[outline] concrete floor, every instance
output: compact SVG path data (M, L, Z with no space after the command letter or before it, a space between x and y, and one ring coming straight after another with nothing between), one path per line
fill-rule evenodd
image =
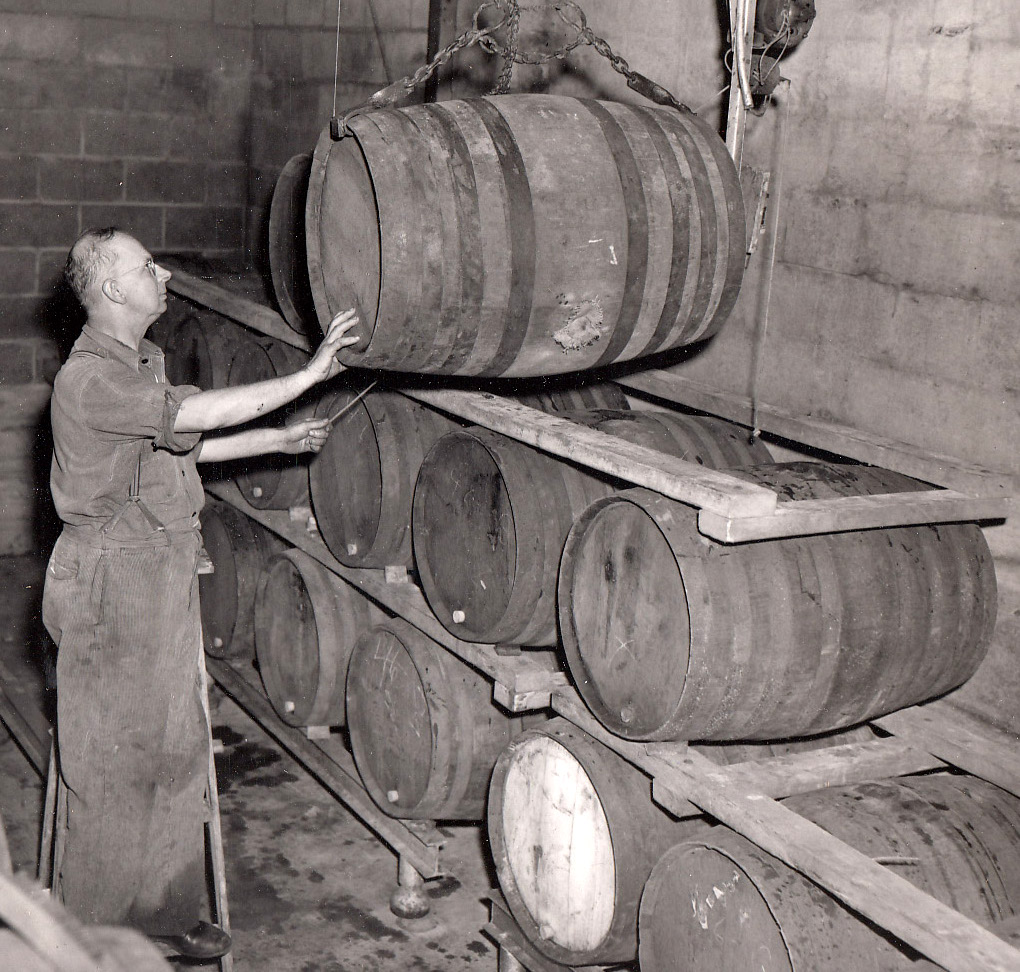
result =
M211 694L214 731L225 747L217 759L235 966L241 972L361 972L365 970L402 969L429 972L496 971L497 947L480 932L489 914L483 896L495 882L486 864L484 828L473 826L443 828L449 839L440 856L446 876L426 883L432 911L425 918L411 921L394 917L387 905L397 874L396 856L270 739L237 705L214 687ZM17 746L0 726L0 807L16 869L35 870L43 785ZM0 605L2 651L8 654L26 652L44 669L45 653L37 619L44 563L37 558L0 558L0 589L8 593Z

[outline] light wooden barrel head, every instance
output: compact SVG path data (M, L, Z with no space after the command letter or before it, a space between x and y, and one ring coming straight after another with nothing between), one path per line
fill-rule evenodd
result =
M512 593L517 557L517 542L513 508L499 465L483 444L466 433L452 433L440 439L429 453L420 471L416 493L420 493L416 506L422 513L422 521L415 526L415 556L430 605L447 627L454 617L457 627L451 628L470 640L472 634L490 629L504 617Z
M643 894L640 913L639 955L642 972L791 972L791 961L779 927L766 900L747 873L719 849L703 845L681 844L667 852L652 871Z
M686 677L691 639L688 608L680 569L665 537L648 514L627 501L606 504L575 536L564 559L568 599L565 607L581 668L574 674L587 683L586 699L606 725L635 737L655 730L667 721L675 708Z
M401 808L414 808L421 802L430 780L433 757L432 719L422 678L407 647L389 630L378 626L360 637L352 653L347 680L347 708L348 726L358 767L371 794L388 794L387 800L394 815L399 816Z
M348 137L333 145L322 188L317 223L308 225L308 232L318 232L320 238L317 250L321 260L321 279L331 313L335 314L354 305L362 322L356 330L363 340L355 348L364 348L372 334L378 313L381 272L381 247L379 231L379 213L372 180L364 153L355 137ZM322 320L322 308L318 307L321 327L325 328L330 320ZM317 282L313 277L313 289Z
M561 743L544 736L537 736L517 748L503 787L502 824L507 859L519 896L544 936L565 948L583 951L597 947L609 933L615 909L616 871L609 825L594 785L577 759Z

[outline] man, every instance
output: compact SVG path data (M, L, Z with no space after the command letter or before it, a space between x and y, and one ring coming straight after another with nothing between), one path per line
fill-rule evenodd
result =
M335 353L358 340L347 331L357 323L353 310L337 315L311 360L296 373L244 386L206 391L166 384L162 351L143 336L166 307L166 284L171 276L136 239L115 229L84 232L70 251L64 275L87 312L87 322L54 383L51 410L54 445L50 491L64 526L47 567L43 621L57 644L58 762L63 796L58 808L54 892L85 922L133 925L191 957L210 960L226 953L231 943L225 931L198 919L205 899L204 806L209 738L199 683L201 640L197 574L202 549L198 518L204 495L195 464L274 452L320 451L329 432L327 420L315 419L204 438L203 433L239 425L271 412L342 370Z

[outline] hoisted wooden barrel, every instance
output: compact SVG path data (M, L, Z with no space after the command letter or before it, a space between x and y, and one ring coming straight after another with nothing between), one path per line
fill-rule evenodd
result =
M345 694L348 664L353 647L360 635L388 616L363 594L303 552L293 548L275 557L266 567L259 584L255 607L255 643L260 672L269 699L282 721L294 726L345 724Z
M674 846L656 865L645 888L640 910L640 965L642 972L719 972L723 970L896 972L937 967L904 951L809 880L737 834L720 826L707 838ZM954 909L995 931L995 924L1020 912L1020 870L1015 866L1020 845L1020 800L988 783L973 778L941 774L822 790L788 799L784 804L865 854L893 866L898 875Z
M422 588L437 618L453 633L468 641L549 646L557 642L555 591L563 542L573 521L591 502L614 491L615 484L497 433L478 428L451 433L439 440L424 460L415 490L413 519L414 553ZM664 452L708 465L720 455L752 462L766 452L760 442L753 447L726 422L675 413L644 411L598 411L563 414L632 441L651 441Z
M596 502L577 520L565 544L557 599L564 649L575 684L596 717L613 732L630 739L742 740L779 738L830 731L940 695L970 678L987 651L997 608L994 566L981 530L974 524L915 526L781 539L727 546L699 535L695 509L638 488ZM734 473L798 498L916 490L921 484L887 471L816 463L791 463L752 467Z
M397 818L476 820L484 818L487 789L495 760L508 744L527 727L545 719L540 715L510 716L492 702L492 683L405 621L393 618L360 636L352 652L347 679L347 722L352 752L366 790L383 811Z
M244 657L251 654L254 646L254 611L257 586L265 565L272 556L284 549L285 543L247 516L226 503L210 502L202 509L201 520L204 546L215 568L213 573L199 575L201 613L205 650L211 657L222 658Z
M626 760L562 718L556 718L515 738L496 762L489 791L488 834L501 891L522 932L544 956L569 966L633 961L637 953L637 918L639 897L653 866L669 846L710 830L702 819L677 821L651 801L651 780Z
M312 160L312 153L302 153L291 158L278 176L271 201L268 231L269 261L274 292L283 317L292 328L302 333L310 333L316 323L315 310L309 282L305 238L305 211Z
M308 502L308 470L310 459L308 454L289 455L275 453L238 460L243 470L234 477L247 502L257 509L282 509ZM307 354L282 342L269 340L244 344L238 347L230 363L228 382L233 386L258 382L297 371L308 359ZM270 420L280 423L314 411L314 404L300 401L274 415Z
M399 394L385 391L372 391L338 418L322 451L310 463L309 479L312 504L320 533L333 555L346 566L377 567L411 564L411 515L413 492L422 459L437 439L459 426L451 420ZM315 414L321 417L333 417L358 393L356 389L322 396Z
M717 133L694 116L671 110L532 93L369 111L349 119L353 134L335 143L325 131L315 150L305 214L309 275L319 322L323 327L340 309L358 307L364 339L340 355L351 366L451 375L530 376L582 370L686 345L712 335L731 312L742 279L745 243L744 209L736 169Z

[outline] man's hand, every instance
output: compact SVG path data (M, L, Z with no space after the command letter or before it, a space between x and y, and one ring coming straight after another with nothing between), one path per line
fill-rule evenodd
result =
M280 437L277 446L277 450L282 453L295 454L310 452L318 453L324 446L330 431L330 423L328 418L311 418L301 420L277 430Z
M353 308L337 314L330 323L324 339L305 368L305 369L316 382L324 381L340 373L345 367L336 359L336 354L344 347L356 344L360 339L359 335L348 334L348 330L360 323Z

